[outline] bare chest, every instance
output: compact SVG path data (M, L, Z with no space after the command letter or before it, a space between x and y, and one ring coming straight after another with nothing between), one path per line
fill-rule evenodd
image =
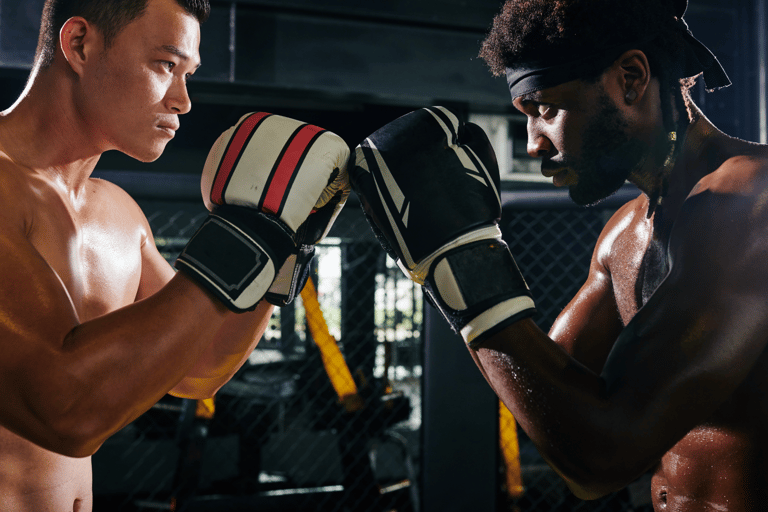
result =
M662 458L653 479L652 494L656 510L674 510L680 512L690 512L704 510L755 510L755 503L763 503L768 496L764 455L768 446L762 435L768 419L762 412L768 403L768 381L763 377L768 369L768 356L763 356L750 376L720 407L707 421L691 430ZM633 221L616 239L615 252L609 266L616 303L622 320L625 326L648 301L669 272L668 239L655 230L650 220L643 218Z
M667 252L667 238L654 229L651 221L643 218L632 222L616 239L614 254L609 268L615 297L621 318L625 326L648 300L669 272L669 262Z
M141 265L141 232L129 216L121 212L117 205L102 204L93 206L82 212L76 212L64 201L53 198L35 217L30 234L30 240L40 254L61 279L82 321L102 315L134 301L139 284Z

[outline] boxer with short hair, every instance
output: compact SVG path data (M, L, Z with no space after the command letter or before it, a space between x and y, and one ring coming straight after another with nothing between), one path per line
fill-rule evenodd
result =
M157 251L148 222L138 205L119 187L90 176L103 151L117 150L144 162L156 160L179 127L179 117L191 109L186 82L199 66L200 23L209 15L208 0L48 0L45 6L37 55L27 86L14 105L0 114L0 254L4 276L0 288L0 390L0 509L20 512L46 510L91 511L92 505L90 457L108 437L143 413L167 393L195 399L211 397L245 362L265 330L274 306L288 303L302 286L315 245L327 232L349 192L346 167L350 149L337 135L299 121L263 113L248 114L218 138L203 169L201 188L210 215L178 258L176 273Z
M528 153L542 161L542 173L569 190L574 201L586 205L605 199L629 179L643 193L615 212L598 239L586 283L558 317L547 336L531 319L536 304L497 227L501 212L495 155L483 131L438 106L413 112L376 131L358 147L351 180L383 245L465 340L482 373L547 460L577 495L588 500L622 488L650 470L654 509L676 511L760 511L768 501L768 268L768 148L730 137L713 126L691 99L689 88L700 75L709 90L731 83L716 58L688 29L683 19L687 0L507 0L480 52L495 74L506 74L514 106L527 117Z

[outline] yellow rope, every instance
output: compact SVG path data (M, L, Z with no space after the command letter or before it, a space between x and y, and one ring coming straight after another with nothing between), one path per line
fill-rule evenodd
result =
M512 414L503 403L499 400L499 415L500 445L504 459L506 468L506 485L508 494L514 498L520 498L524 493L524 488L522 480L520 457L516 422Z
M196 409L195 416L199 418L208 419L213 419L215 412L215 405L214 398L209 398L205 399L201 399L197 400L196 405Z
M358 394L357 386L338 346L337 340L330 334L318 302L317 292L312 279L308 279L306 284L301 294L306 314L307 324L309 332L320 351L323 364L330 380L341 402L349 412L361 409L363 405L363 400Z

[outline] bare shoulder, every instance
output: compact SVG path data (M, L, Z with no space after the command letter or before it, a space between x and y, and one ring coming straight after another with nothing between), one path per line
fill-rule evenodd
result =
M89 185L93 194L97 196L99 200L111 203L117 206L131 210L140 210L140 208L134 199L123 189L117 185L107 180L93 177L89 181Z
M721 263L727 261L729 267L736 268L741 263L745 268L754 258L763 259L768 257L768 150L763 146L756 146L750 151L727 159L715 170L700 180L686 199L678 217L670 241L670 253L683 252L697 255L700 260Z
M638 196L619 207L609 220L601 234L601 237L605 236L607 232L609 233L618 226L623 226L639 217L643 217L647 211L648 199L644 194L638 192Z
M0 218L6 230L13 222L28 228L35 213L41 206L45 206L49 199L50 187L40 176L33 172L15 165L0 151L0 200L4 206L0 212Z
M637 223L644 220L648 205L648 201L646 196L638 192L638 197L627 202L616 211L607 222L598 238L593 258L596 263L608 269L610 261L616 255L617 247L626 245L626 240L623 240L625 234L629 233L635 239Z
M175 275L174 271L157 249L148 220L137 202L124 190L118 186L106 180L92 178L93 185L103 197L101 203L106 205L113 201L121 212L118 218L113 218L116 223L115 230L137 230L140 236L141 258L141 269L140 280L135 299L139 300L154 294L164 286ZM115 211L108 214L113 216Z
M92 177L89 181L89 186L92 194L96 200L99 213L105 218L112 219L124 226L129 227L138 227L142 232L142 237L146 237L150 234L149 224L141 208L130 194L117 185L107 180Z
M725 159L719 167L700 180L691 192L691 197L704 192L737 196L748 198L753 197L757 199L764 194L768 186L768 146L746 143L741 153Z

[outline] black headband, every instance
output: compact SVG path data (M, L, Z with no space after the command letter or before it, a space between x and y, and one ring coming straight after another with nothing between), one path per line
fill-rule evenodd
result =
M513 100L525 94L556 86L569 81L585 76L587 70L601 71L606 68L619 56L627 50L639 47L655 38L655 35L636 41L616 45L583 58L556 64L549 62L531 62L518 64L513 68L506 68L508 86ZM678 78L687 78L703 73L706 89L712 90L728 86L731 83L726 73L713 53L702 43L693 36L684 20L680 17L676 22L676 26L686 43L683 66L678 72Z

